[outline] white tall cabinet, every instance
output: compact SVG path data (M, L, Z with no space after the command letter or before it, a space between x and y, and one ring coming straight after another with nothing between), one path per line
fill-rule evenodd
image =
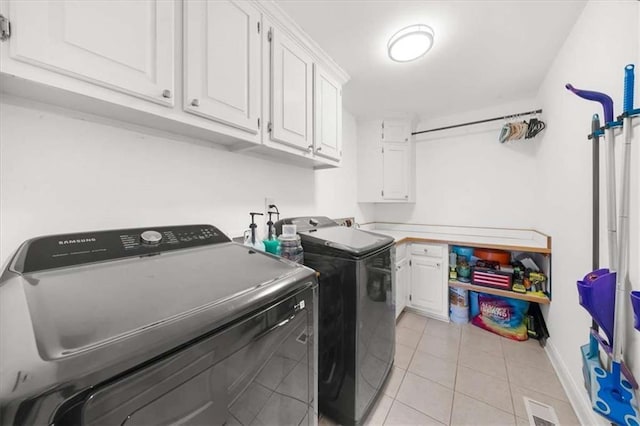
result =
M104 1L45 0L41 1L12 1L4 7L14 30L9 41L9 58L160 104L172 106L174 102L174 40L175 36L174 3L161 0L138 1L134 2Z
M410 133L410 122L398 120L375 120L359 124L358 131L358 201L372 203L408 203L415 202L415 145Z
M261 90L260 71L261 61L260 12L249 3L226 0L216 1L184 1L184 107L185 111L232 126L254 135L259 133L261 111Z

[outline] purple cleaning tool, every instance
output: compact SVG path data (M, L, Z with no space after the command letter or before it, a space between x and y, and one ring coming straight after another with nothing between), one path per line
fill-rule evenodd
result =
M565 87L570 91L582 98L588 100L598 102L603 106L605 123L609 123L614 121L613 101L612 98L605 94L600 92L591 91L578 89L570 84L566 84Z
M587 274L582 280L577 282L579 297L579 302L590 314L604 332L608 339L610 346L613 342L614 314L616 283L616 273L608 271L610 269L600 269Z
M634 326L639 332L640 330L640 291L632 291L630 296L634 313Z

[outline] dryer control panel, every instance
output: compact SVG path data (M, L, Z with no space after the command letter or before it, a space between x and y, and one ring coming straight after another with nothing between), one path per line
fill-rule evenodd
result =
M74 266L129 257L146 256L158 254L169 251L194 247L231 242L229 238L217 228L211 225L181 225L183 226L155 227L87 232L39 237L27 241L20 249L14 261L13 270L20 273L27 273L57 268Z

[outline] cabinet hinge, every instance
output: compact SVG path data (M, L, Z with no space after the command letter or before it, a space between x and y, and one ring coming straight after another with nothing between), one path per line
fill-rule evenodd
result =
M412 295L409 295L409 300L412 301Z
M273 34L272 29L269 29L267 36L268 41L271 42L272 40Z
M381 190L381 196L385 197L384 196L384 190Z
M257 32L260 33L261 31L261 23L259 22L257 22Z
M267 131L270 132L272 132L272 124L273 123L269 122L267 127Z
M409 266L413 265L412 264L411 259L409 262Z
M384 154L384 147L381 148L381 153Z
M260 118L258 118L257 121L257 126L259 130L260 128L260 123L261 125Z
M0 41L5 41L9 39L11 35L11 25L9 19L4 16L0 13Z

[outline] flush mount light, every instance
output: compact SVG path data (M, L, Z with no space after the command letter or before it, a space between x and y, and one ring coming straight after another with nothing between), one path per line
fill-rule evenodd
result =
M429 51L433 45L434 36L434 32L432 28L426 25L418 24L406 27L395 33L390 39L387 46L388 50L388 54L391 59L398 62L408 62L418 59Z

